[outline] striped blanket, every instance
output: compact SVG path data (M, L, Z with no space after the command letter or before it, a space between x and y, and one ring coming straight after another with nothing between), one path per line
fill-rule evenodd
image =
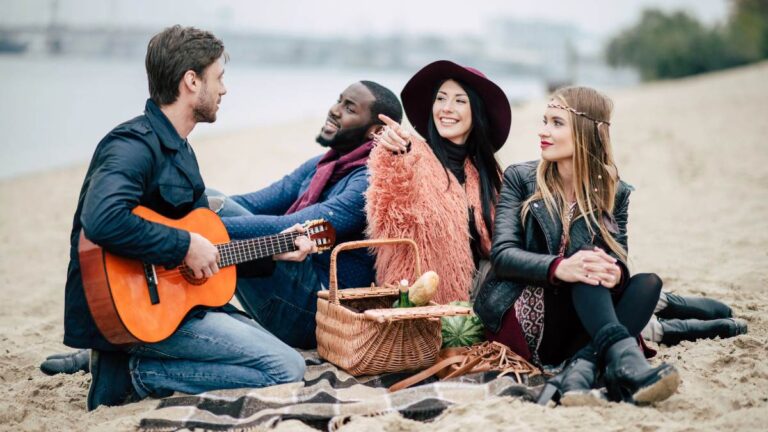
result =
M391 374L367 377L353 377L329 363L320 360L314 351L304 353L308 368L303 382L258 389L241 389L216 391L193 395L181 395L163 399L156 409L141 419L140 430L149 431L186 429L225 430L240 430L263 426L271 426L280 421L295 419L320 430L335 430L352 416L359 415L368 416L397 411L406 418L427 422L436 417L451 405L472 402L498 396L514 396L531 402L538 391L529 386L539 385L544 381L538 376L519 384L515 377L507 375L501 377L492 372L467 375L454 380L441 382L433 379L425 384L392 393L387 392L387 387L408 376L408 374Z

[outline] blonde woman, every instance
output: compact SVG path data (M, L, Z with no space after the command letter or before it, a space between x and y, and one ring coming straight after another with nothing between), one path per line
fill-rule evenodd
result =
M673 366L664 363L654 369L646 360L636 338L651 317L663 283L654 273L630 276L626 264L628 198L632 187L620 180L613 158L610 137L611 100L595 90L583 87L568 87L556 92L547 106L540 131L541 161L511 165L505 172L495 220L491 258L497 281L486 284L480 289L474 308L485 324L491 339L504 342L520 353L538 363L556 365L571 358L563 372L545 388L541 399L554 398L567 405L582 403L593 394L599 364L603 364L609 397L613 400L645 404L667 399L679 385L679 374Z

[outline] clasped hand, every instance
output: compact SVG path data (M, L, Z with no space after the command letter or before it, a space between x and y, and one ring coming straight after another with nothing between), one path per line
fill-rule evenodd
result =
M621 269L617 264L617 260L598 247L594 247L594 249L588 250L582 250L567 258L560 262L555 271L555 277L564 282L580 282L595 286L599 285L609 289L613 288L620 282L621 276Z

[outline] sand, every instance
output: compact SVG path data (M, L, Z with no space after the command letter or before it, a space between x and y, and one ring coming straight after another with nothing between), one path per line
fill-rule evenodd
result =
M424 424L404 419L395 414L369 418L354 418L343 431L498 430L763 430L768 422L768 320L762 313L768 305L768 149L764 141L768 134L768 62L743 68L681 80L652 83L610 93L616 104L612 134L620 175L637 188L630 200L630 254L633 272L657 272L665 282L665 289L679 293L716 297L731 304L737 316L749 321L749 334L726 340L708 340L662 348L654 361L670 361L680 368L683 380L679 393L657 406L641 408L620 404L597 408L544 408L506 398L453 407L433 423ZM84 165L0 181L0 282L5 299L0 308L0 430L133 430L143 414L155 408L156 400L85 412L89 375L47 377L37 367L48 354L68 350L62 344L63 298L71 220L85 169ZM321 150L312 141L323 119L309 120L201 139L194 142L206 183L229 194L254 190L269 184ZM514 108L511 138L499 155L503 165L538 157L537 131L545 101L538 101ZM279 430L308 430L296 422L285 422Z

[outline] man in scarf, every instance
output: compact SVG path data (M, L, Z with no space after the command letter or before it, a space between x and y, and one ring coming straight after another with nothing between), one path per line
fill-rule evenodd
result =
M383 127L377 115L384 114L399 122L402 118L402 108L394 93L379 84L369 81L359 81L346 88L331 108L316 140L320 145L329 149L324 155L311 158L285 177L262 190L242 195L219 197L211 190L209 194L212 209L218 210L231 237L237 239L267 235L304 221L321 218L330 222L336 230L337 243L363 239L366 223L364 194L368 186L367 162L372 146L373 135ZM239 274L236 296L245 310L268 330L289 345L300 348L312 348L316 346L315 333L316 293L329 285L330 254L311 255L301 262L278 262L271 277L250 277L245 271ZM337 263L339 288L369 286L374 280L373 259L364 248L340 254Z

